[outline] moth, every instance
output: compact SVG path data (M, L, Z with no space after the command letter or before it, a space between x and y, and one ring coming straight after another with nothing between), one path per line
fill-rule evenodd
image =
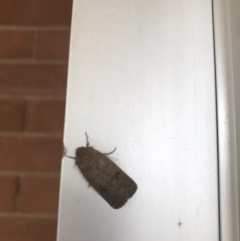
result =
M106 156L113 153L116 149L109 153L102 153L90 146L87 133L85 133L86 137L86 147L78 147L76 150L76 157L66 156L75 159L75 163L91 186L107 201L109 205L115 209L121 208L127 201L127 200L133 196L137 189L137 184L118 166L111 160Z

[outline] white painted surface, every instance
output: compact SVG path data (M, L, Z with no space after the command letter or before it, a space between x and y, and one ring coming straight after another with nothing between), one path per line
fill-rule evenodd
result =
M68 155L74 155L76 147L85 145L84 131L88 132L92 146L101 151L106 152L117 146L117 150L111 158L137 182L139 189L123 208L114 211L92 188L87 188L87 183L70 158L63 158L58 232L58 241L77 241L81 240L92 241L153 241L157 240L198 241L218 241L217 153L216 142L216 120L212 20L211 2L206 0L150 0L146 1L128 0L74 0L73 15L65 129L64 141Z
M214 0L214 11L215 33L216 57L217 93L218 112L219 146L220 188L220 214L221 240L224 241L239 241L239 202L238 171L237 173L240 153L240 111L239 107L240 101L240 87L239 83L240 75L240 7L240 1L232 0Z

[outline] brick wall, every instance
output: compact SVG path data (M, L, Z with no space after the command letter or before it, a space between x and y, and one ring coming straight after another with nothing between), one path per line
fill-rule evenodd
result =
M0 241L56 241L57 212L58 206L59 176L62 152L62 139L67 71L67 66L72 0L0 0Z

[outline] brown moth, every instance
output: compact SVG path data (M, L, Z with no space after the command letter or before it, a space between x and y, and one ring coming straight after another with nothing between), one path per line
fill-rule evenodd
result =
M75 159L75 163L89 183L89 186L92 186L109 204L111 206L115 209L121 208L127 201L137 190L137 186L135 182L119 167L111 160L106 156L113 153L116 149L109 153L102 153L96 150L89 145L87 133L85 133L87 142L86 143L86 147L78 147L76 150L76 157L69 157Z

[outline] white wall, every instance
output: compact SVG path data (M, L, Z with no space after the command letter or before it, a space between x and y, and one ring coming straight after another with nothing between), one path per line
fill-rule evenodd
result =
M64 157L62 166L61 189L58 234L58 241L76 241L80 240L93 241L134 241L173 240L218 241L218 217L217 156L215 85L213 46L212 13L211 1L203 0L150 0L146 1L140 0L74 0L66 116L64 141L68 155L74 155L76 147L85 145L84 131L88 132L92 146L101 151L106 152L117 146L117 150L111 158L130 175L138 184L137 192L122 209L114 210L91 188L87 188L87 183L71 159Z

